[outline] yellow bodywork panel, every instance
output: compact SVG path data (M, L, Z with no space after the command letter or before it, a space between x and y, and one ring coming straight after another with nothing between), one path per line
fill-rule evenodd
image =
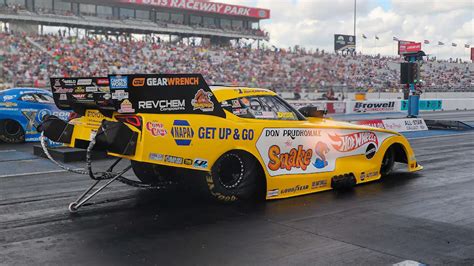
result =
M422 170L421 166L417 164L414 153L405 137L398 133L381 129L335 121L330 119L312 118L305 120L273 120L241 118L226 110L226 118L201 114L136 114L142 118L142 129L128 125L131 130L139 133L135 156L126 156L115 154L111 155L137 161L208 172L219 157L232 150L242 150L253 156L259 163L265 173L266 189L266 199L283 198L331 189L331 179L337 175L352 174L356 177L357 183L363 183L379 179L382 160L387 149L395 144L405 153L409 171ZM83 117L73 120L75 126L71 146L75 146L76 139L88 141L94 135L103 119L117 121L113 118L105 118L97 110L88 110ZM210 87L219 102L240 97L267 95L276 95L273 91L259 89L243 88Z

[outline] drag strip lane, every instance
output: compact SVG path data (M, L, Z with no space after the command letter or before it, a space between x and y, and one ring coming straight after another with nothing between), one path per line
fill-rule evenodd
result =
M118 183L94 200L96 204L86 207L77 215L69 215L66 204L91 182L87 177L66 173L57 173L0 179L2 191L6 197L0 199L0 239L5 240L0 246L0 255L6 263L29 264L63 264L67 263L115 264L221 264L265 264L280 265L349 264L370 265L391 264L406 260L413 260L431 264L474 264L474 172L472 160L474 156L474 133L465 135L434 137L410 140L418 160L425 168L422 172L408 173L403 169L382 181L361 185L348 192L331 191L282 200L253 204L225 205L199 198L182 191L158 191L135 189ZM107 163L99 162L96 169Z

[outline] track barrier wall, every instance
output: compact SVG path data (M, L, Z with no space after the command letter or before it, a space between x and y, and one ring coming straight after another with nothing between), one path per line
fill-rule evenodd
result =
M316 106L320 109L328 110L328 114L346 114L369 113L406 112L408 107L408 100L392 99L371 99L364 101L330 101L308 100L288 100L288 102L298 109L299 108L310 105ZM421 112L432 111L445 111L468 110L474 110L474 98L456 99L451 99L421 99L419 104Z

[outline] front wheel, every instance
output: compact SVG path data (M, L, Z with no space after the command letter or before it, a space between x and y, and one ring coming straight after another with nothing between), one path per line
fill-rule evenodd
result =
M8 120L4 120L0 121L0 140L7 143L21 143L25 141L25 132L21 125L17 122L16 121L7 119Z
M384 177L388 175L392 172L394 166L395 160L395 153L393 148L391 146L386 152L382 160L380 171L381 176Z
M218 200L227 202L231 201L244 200L255 198L257 196L263 180L263 174L258 164L258 161L248 154L241 151L231 151L221 156L214 164L210 172L206 177L206 181L211 195Z

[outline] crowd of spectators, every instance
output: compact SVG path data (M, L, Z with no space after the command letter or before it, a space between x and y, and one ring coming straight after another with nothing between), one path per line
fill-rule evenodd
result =
M119 38L78 38L73 36L43 35L28 36L8 33L0 33L0 80L21 84L33 84L48 82L50 76L103 76L116 73L202 73L210 84L223 84L244 85L267 88L279 91L306 91L311 92L322 89L343 87L348 89L392 91L399 90L399 63L403 60L398 57L392 57L361 55L340 55L320 50L309 51L301 48L281 49L274 48L260 49L253 49L247 46L238 47L218 46L198 46L181 42L175 43ZM422 72L423 85L425 89L435 88L439 90L472 90L472 63L443 61L431 59L423 63Z

